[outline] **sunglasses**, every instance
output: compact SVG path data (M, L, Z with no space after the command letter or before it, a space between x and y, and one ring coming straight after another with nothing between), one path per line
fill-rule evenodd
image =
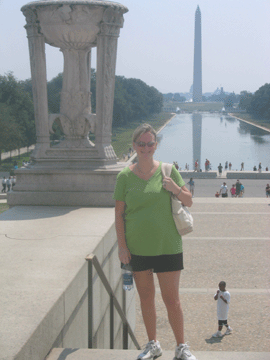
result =
M149 147L153 147L155 144L156 143L152 141L147 143L143 142L136 142L137 146L142 147L148 146Z

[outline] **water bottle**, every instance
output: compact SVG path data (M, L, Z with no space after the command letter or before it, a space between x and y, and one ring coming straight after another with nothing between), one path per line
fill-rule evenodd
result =
M122 273L123 285L123 289L126 290L130 290L134 287L133 282L133 274L131 266L128 264L122 264L121 269L122 267Z

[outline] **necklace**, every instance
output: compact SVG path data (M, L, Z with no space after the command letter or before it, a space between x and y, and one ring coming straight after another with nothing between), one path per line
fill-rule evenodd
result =
M143 172L140 168L138 164L138 162L136 166L138 168L139 172L140 172L144 175L146 176L147 175L153 170L154 166L154 163L151 168L148 172Z

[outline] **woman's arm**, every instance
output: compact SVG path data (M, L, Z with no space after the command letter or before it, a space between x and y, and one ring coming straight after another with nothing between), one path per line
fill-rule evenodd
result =
M125 227L124 223L125 207L125 202L123 201L116 200L115 209L115 224L118 242L118 253L120 261L124 264L128 264L129 263L131 258L130 253L127 247L125 236Z
M167 185L162 185L164 186L165 189L172 192L173 194L177 196L177 198L181 201L184 206L191 207L193 203L192 199L192 195L188 189L184 186L181 187L176 184L170 177L164 177L163 182L163 184L165 183Z
M177 191L178 192L173 192L176 196L182 203L184 206L191 207L193 203L192 199L192 195L188 189L184 186L180 188L179 185ZM179 188L179 192L178 190ZM181 192L180 190L181 189Z

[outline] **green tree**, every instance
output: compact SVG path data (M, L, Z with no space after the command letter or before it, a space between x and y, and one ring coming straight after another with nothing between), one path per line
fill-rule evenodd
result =
M247 110L250 106L253 97L252 93L251 93L247 91L241 91L240 94L239 108L243 110Z
M25 90L25 84L16 80L11 72L4 76L0 76L0 102L8 106L10 114L18 125L18 127L22 133L22 142L21 146L29 146L34 143L35 143L36 139L35 131L34 112L33 99L32 101L31 93Z
M224 102L225 109L226 108L232 108L235 103L237 102L237 98L234 92L225 97Z
M185 102L186 100L186 98L182 96L178 93L175 93L173 97L173 101L180 102Z
M248 106L248 111L258 118L262 118L270 120L270 84L267 83L261 87L255 92L253 96L249 108Z
M91 101L92 113L95 113L96 111L96 73L95 69L91 69L91 90L90 88L91 94Z
M10 151L16 149L20 149L23 145L25 140L23 134L23 132L19 124L15 120L15 118L10 114L10 109L7 104L0 103L0 130L1 128L0 137L0 164L1 162L1 155L3 151Z
M58 75L47 83L48 103L48 105L49 113L56 114L60 113L60 101L62 86L63 79L63 75L64 74L60 73Z
M168 94L163 94L163 98L165 102L170 101L174 100L173 99L174 94L172 93L166 93Z
M125 124L128 122L149 116L151 114L158 113L161 111L163 104L163 96L158 90L153 87L149 86L140 79L127 79L122 76L116 76L115 85L115 98L114 103L113 126L121 124Z

